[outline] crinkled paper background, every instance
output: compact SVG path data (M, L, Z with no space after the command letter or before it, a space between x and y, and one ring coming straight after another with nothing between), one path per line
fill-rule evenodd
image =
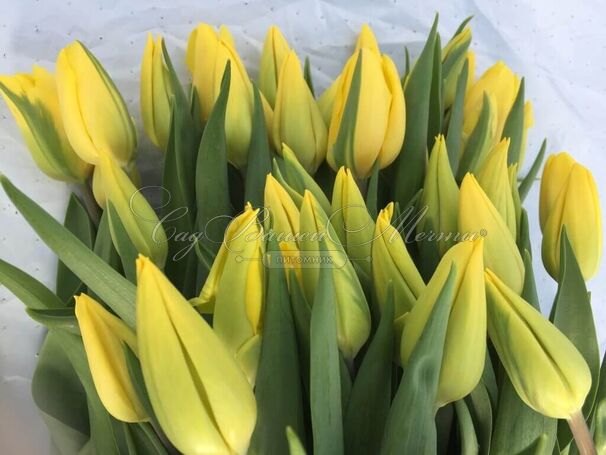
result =
M548 138L548 151L568 150L594 171L602 197L602 211L606 214L606 115L606 68L606 29L604 25L604 3L597 0L578 2L515 0L503 1L453 0L448 2L430 1L256 1L135 1L19 0L3 6L0 21L0 74L30 70L33 62L52 70L58 50L75 38L84 42L102 62L122 91L139 126L142 146L139 160L142 171L158 165L160 156L143 136L138 108L139 64L148 31L162 33L185 82L184 49L189 31L200 21L228 25L234 34L239 52L255 78L265 30L271 24L277 23L300 56L310 56L316 86L325 88L351 52L356 34L365 21L373 27L383 51L393 56L399 67L403 68L404 42L416 57L427 34L436 11L440 13L440 31L445 42L464 18L472 14L473 44L480 71L500 58L527 79L527 97L534 102L536 123L529 136L525 173L544 136ZM47 431L32 403L29 387L38 349L44 330L26 317L21 304L5 288L0 288L0 454L52 454ZM0 106L0 170L58 219L63 216L69 189L65 185L50 180L35 167L3 102ZM0 255L52 287L57 261L0 192ZM536 184L527 200L533 234L534 257L543 310L548 311L556 286L543 270L540 260L540 236L538 226L538 189ZM601 346L606 342L606 277L603 269L590 283Z

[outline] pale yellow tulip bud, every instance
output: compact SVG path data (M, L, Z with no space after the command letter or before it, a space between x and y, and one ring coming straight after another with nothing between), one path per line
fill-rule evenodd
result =
M334 104L337 93L340 89L342 76L340 74L333 82L322 94L318 99L317 103L321 113L324 121L326 125L330 125L332 114Z
M274 107L276 100L276 95L279 83L280 72L284 60L290 51L289 45L278 27L274 25L269 28L266 35L260 62L259 77L259 89L263 94L272 108Z
M543 229L548 217L553 211L557 198L566 185L568 178L573 167L576 162L572 156L566 152L549 155L544 165L540 188L539 213L539 218L541 229Z
M57 61L57 86L62 117L67 136L75 152L84 160L95 165L99 163L101 155L111 156L119 165L124 166L132 160L137 144L136 132L133 121L128 112L124 101L110 77L98 61L82 43L75 41L60 51Z

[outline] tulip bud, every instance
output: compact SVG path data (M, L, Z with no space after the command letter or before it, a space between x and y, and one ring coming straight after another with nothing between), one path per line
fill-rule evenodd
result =
M264 193L264 207L268 212L264 218L266 231L272 230L277 234L282 236L277 241L292 244L296 247L296 243L292 238L297 233L299 225L299 210L287 192L277 180L271 174L267 174L266 183Z
M143 57L141 69L141 78L140 97L143 125L148 136L153 143L165 151L168 143L171 118L171 99L173 92L169 77L168 70L163 58L163 39L160 35L155 42L151 33L149 33Z
M484 236L484 262L486 267L490 268L517 293L521 293L523 287L525 270L521 256L509 229L497 210L472 174L467 174L464 178L460 188L458 225L460 235L470 239Z
M563 186L549 211L543 227L542 258L546 269L551 276L557 280L560 272L560 242L563 226L566 226L567 235L584 278L587 280L594 276L598 269L601 256L602 244L602 236L601 213L596 184L590 171L579 163L574 163ZM553 168L548 174L543 176L544 181L541 189L545 188L548 195L552 194L559 183L557 171Z
M193 79L193 84L198 94L200 101L202 120L206 121L209 116L220 91L221 83L226 65L231 61L231 74L229 94L226 111L225 127L228 161L241 170L246 166L248 150L250 143L252 129L253 95L252 85L245 67L235 48L233 39L226 27L222 26L218 34L211 25L201 24L190 34L187 50L187 64ZM261 96L263 105L267 130L271 132L272 118L272 111L264 97Z
M300 212L300 241L303 289L308 302L313 302L319 279L319 268L324 267L332 268L335 288L338 326L337 331L338 345L344 357L349 360L353 359L359 350L367 340L370 333L370 313L363 290L354 269L329 222L328 217L310 191L305 191ZM326 244L326 249L322 248L322 244Z
M467 50L471 42L471 28L465 27L462 31L455 35L447 44L442 51L442 67L444 108L446 109L453 105L455 95L457 82L462 69L467 57Z
M500 141L492 150L483 162L477 175L478 182L486 194L505 222L513 238L516 239L516 218L515 207L512 194L507 163L508 150L511 139L507 138Z
M278 27L274 25L270 27L266 35L260 62L259 77L259 88L261 92L265 97L272 108L274 107L276 100L276 95L279 84L280 71L284 60L290 51L289 45Z
M15 119L33 159L42 172L54 179L70 182L79 182L84 180L90 173L92 169L90 165L80 159L71 146L65 133L62 119L60 113L57 90L54 75L42 68L34 65L31 74L17 74L13 76L0 76L0 90Z
M572 343L552 324L495 275L490 269L485 274L488 317L488 334L517 393L527 405L541 414L554 418L569 418L581 409L591 386L591 374L586 362Z
M429 160L421 200L421 207L427 210L424 216L420 221L418 227L418 232L425 232L429 221L433 230L441 236L437 239L438 250L441 256L454 245L457 228L457 212L459 196L459 189L456 183L449 161L444 136L440 134L436 139Z
M254 210L248 203L245 211L231 222L226 231L223 242L200 294L198 302L203 305L214 305L213 328L218 337L222 340L228 350L236 359L245 373L250 383L254 385L260 350L262 315L264 296L264 267L262 262L264 250L263 231L257 220L259 209Z
M224 453L245 454L256 422L256 406L254 394L244 374L225 345L205 321L153 263L141 255L137 261L137 335L142 372L152 407L160 425L171 443L182 453L193 454Z
M342 77L340 74L333 82L322 94L318 99L317 103L323 118L325 124L330 125L334 103L338 91L339 91L341 84Z
M372 248L372 275L378 302L382 305L386 299L389 282L392 282L395 306L395 316L396 320L410 311L421 293L425 287L423 280L409 254L403 239L397 229L391 225L395 205L391 203L380 212L377 218Z
M535 122L534 118L534 114L532 104L530 101L526 101L524 107L524 128L520 153L519 162L520 167L523 165L525 157L526 146L528 129L533 126Z
M273 119L273 139L275 148L280 151L283 143L288 145L307 172L313 174L324 160L326 152L327 130L322 115L304 78L299 59L294 51L290 51L284 59L280 74Z
M481 378L485 363L487 322L486 317L486 301L483 278L483 238L472 241L462 241L446 252L435 271L431 279L406 319L401 342L401 350L402 364L406 365L426 325L435 303L449 274L452 264L456 265L455 292L452 296L452 301L445 342L436 402L438 407L460 399L469 394L475 387Z
M93 381L100 399L107 411L116 419L126 422L139 422L149 420L132 383L125 357L124 345L128 346L133 352L137 354L137 342L135 333L119 318L110 313L100 304L85 293L75 297L75 310Z
M566 185L570 173L576 162L571 155L566 152L562 152L557 154L553 154L548 157L545 163L541 180L540 190L539 211L539 219L542 232L547 219L554 209L557 198Z
M135 187L126 173L108 156L100 155L98 164L94 174L101 173L94 178L99 178L106 200L112 203L132 243L139 253L149 256L158 266L163 267L167 256L167 238L161 223L154 211L140 191Z
M375 38L368 26L364 26L360 34L355 53L348 61L340 77L334 101L328 135L328 148L327 161L334 170L344 166L349 167L357 178L367 178L377 160L381 169L392 163L400 152L404 140L405 124L405 107L404 96L397 68L391 59L385 55L381 55ZM357 100L353 143L350 150L344 154L335 152L335 147L350 90L355 69L359 58L361 58L359 95Z
M62 117L68 139L75 151L83 160L96 165L101 155L111 156L119 165L124 166L132 160L137 141L134 123L128 112L124 101L113 82L99 62L82 43L75 41L60 51L57 61L57 86Z

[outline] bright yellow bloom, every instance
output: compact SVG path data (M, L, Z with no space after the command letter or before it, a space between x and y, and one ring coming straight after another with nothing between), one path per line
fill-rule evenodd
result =
M99 62L82 43L75 41L60 51L57 61L57 86L62 117L68 139L75 151L83 160L96 165L101 155L111 156L119 165L123 166L130 162L136 149L137 138L133 121L128 112L124 101L113 82Z
M280 73L273 119L273 139L276 150L282 150L282 144L288 145L307 172L313 174L324 160L326 152L327 129L317 104L303 76L299 59L294 51L290 51L284 59Z
M585 360L572 343L552 324L513 290L509 288L491 271L487 270L485 274L488 317L488 334L517 393L526 404L538 412L549 417L565 419L580 410L591 387L591 375Z
M137 351L137 342L135 334L122 320L109 312L100 304L85 293L75 297L75 312L80 330L94 384L100 399L107 411L116 419L126 422L141 422L149 419L138 397L131 380L125 357L124 346L128 346L136 355Z
M486 313L486 301L483 276L484 272L483 259L483 238L472 241L462 241L446 252L435 271L430 281L406 319L401 344L402 364L406 365L415 346L423 331L438 297L446 281L452 265L456 264L456 278L445 342L436 403L439 407L462 398L473 390L481 378L485 363L487 322Z
M262 316L262 310L264 298L264 266L262 261L264 252L263 231L257 220L259 209L254 210L248 203L245 211L231 222L226 231L223 242L213 264L198 300L201 305L214 305L213 327L214 331L241 366L251 384L254 384L260 351Z
M525 270L523 262L514 238L502 217L497 210L472 174L467 174L464 178L460 188L459 205L459 215L458 222L460 235L469 238L484 236L484 262L486 267L490 268L517 293L521 293L523 287Z
M245 454L256 422L256 402L251 386L229 350L205 321L153 263L141 255L137 261L137 334L139 353L143 375L151 403L159 423L170 441L180 452L188 454Z
M327 161L335 171L342 166L348 166L357 178L364 178L369 176L376 161L382 169L393 162L400 152L404 140L405 124L405 106L403 90L396 66L388 56L381 55L375 38L369 27L364 25L360 34L354 55L348 61L340 77L334 100L329 128ZM361 58L360 85L354 136L354 140L350 150L345 152L346 156L335 152L334 146L338 136L356 65L359 58Z
M71 146L65 133L60 111L57 91L54 75L39 66L34 65L31 74L18 74L11 76L0 76L0 90L18 125L34 160L39 168L51 178L68 182L78 182L84 180L90 173L93 167L80 159Z
M259 88L273 109L276 101L276 95L279 83L280 72L284 60L290 51L289 45L278 27L273 24L267 32L261 57L259 73Z
M171 118L171 99L173 92L167 67L164 61L162 46L163 38L159 35L155 41L149 32L142 62L141 69L140 102L143 125L147 134L152 142L163 150L166 150L168 142Z
M541 230L543 230L548 217L553 212L557 198L566 185L571 171L576 162L572 156L566 152L549 155L544 165L540 188L539 215Z

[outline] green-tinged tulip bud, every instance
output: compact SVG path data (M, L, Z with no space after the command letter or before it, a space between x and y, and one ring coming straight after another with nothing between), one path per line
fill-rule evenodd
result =
M163 150L166 150L168 142L171 118L171 99L173 92L168 73L168 69L163 56L163 38L159 35L155 41L149 32L142 62L141 71L140 100L143 125L147 134L152 142Z
M107 411L116 419L126 422L141 422L149 419L138 397L131 380L124 352L125 345L137 354L137 341L135 333L119 318L110 313L99 303L84 293L75 297L75 312L80 330L94 384L100 399Z
M134 185L128 176L109 156L101 155L95 171L95 178L99 178L106 200L112 203L132 243L138 252L152 258L158 266L163 267L167 256L167 240L165 232L155 212L143 195Z
M407 364L411 354L422 333L442 288L449 274L452 264L456 264L456 279L447 329L441 370L436 401L438 407L460 399L469 394L479 382L484 368L486 352L486 334L487 328L486 301L483 276L484 272L483 259L483 238L472 241L464 241L454 246L444 255L427 286L420 296L416 304L406 319L401 342L401 356L403 365Z
M326 152L327 129L317 104L304 78L299 59L294 51L290 51L285 58L281 68L273 118L273 139L276 150L281 150L283 143L288 145L307 172L313 174L324 160Z
M357 178L367 178L372 171L374 164L377 160L381 169L393 162L400 152L403 143L405 130L405 104L402 86L396 66L388 56L380 53L375 37L369 27L365 25L360 34L354 55L348 61L339 79L339 85L336 91L329 128L327 161L334 170L338 170L341 166L348 166ZM354 139L351 145L351 157L339 156L335 153L335 147L350 90L355 69L359 58L361 58L359 94L356 107Z
M259 89L273 109L276 101L276 95L279 83L280 72L284 60L290 51L289 45L278 27L274 25L269 28L266 35L260 62L259 77Z
M472 35L470 27L465 27L462 31L455 35L447 44L442 51L442 67L444 108L449 108L453 104L455 96L457 82L461 71L467 58L467 50L471 42Z
M522 213L522 202L520 196L517 177L519 166L516 162L508 167L508 173L510 188L514 209L515 215L516 231L518 238L520 234L520 225Z
M340 89L342 76L340 74L333 82L322 94L318 99L317 103L322 115L322 117L326 125L330 125L334 103L337 93Z
M474 52L470 50L467 53L468 73L467 90L469 90L475 80L476 60L475 56L475 52Z
M260 351L261 337L262 312L264 297L264 266L262 261L264 250L263 230L256 219L260 209L253 210L248 203L245 211L231 222L226 231L223 242L199 296L198 304L214 306L213 329L240 365L250 383L254 385Z
M34 65L31 74L18 74L11 76L0 76L0 90L15 119L33 159L42 172L54 179L69 182L81 182L90 174L92 167L81 159L74 151L67 138L60 112L57 90L54 75L39 66Z
M566 152L559 153L550 155L545 162L540 187L539 214L539 218L541 230L543 230L548 217L553 212L557 198L566 185L571 171L576 162L572 156Z
M590 171L578 163L574 163L563 186L549 211L543 227L542 254L543 262L548 273L555 279L559 279L560 265L560 241L563 229L565 225L568 238L572 247L584 278L587 280L594 276L598 269L601 257L602 247L602 235L601 212L596 183ZM543 187L548 194L556 191L554 187L561 183L553 170L543 177ZM557 178L551 181L551 177Z
M207 323L152 262L141 255L137 261L137 336L142 372L153 410L163 431L174 446L181 452L187 454L246 454L256 420L256 404L252 388L229 350Z
M480 236L484 237L484 262L486 267L490 268L510 287L517 293L521 293L523 287L525 270L523 262L515 241L506 223L472 174L468 174L464 177L460 190L458 223L460 236L470 239Z
M541 414L554 418L569 418L581 409L591 386L591 376L590 371L583 357L565 335L497 277L492 271L487 270L485 274L488 317L488 334L517 393L526 404Z
M387 207L381 210L377 218L374 237L372 244L372 273L378 302L381 304L386 301L388 285L392 282L395 306L395 319L402 317L411 310L417 299L426 286L410 255L403 240L397 229L391 224L394 211L394 204L390 203Z
M507 163L508 151L510 142L509 137L500 141L487 156L480 168L477 175L478 182L494 206L502 217L510 231L513 238L516 239L516 218L515 207L512 194Z
M330 222L349 257L353 261L370 277L371 271L371 251L375 228L375 224L369 213L359 188L350 170L342 167L337 174L334 185L332 200L332 213L330 217Z
M430 224L432 229L440 236L437 238L438 250L441 256L455 244L455 238L457 231L457 217L459 194L459 190L449 162L444 135L439 135L436 139L429 160L421 200L421 207L426 210L425 214L418 224L418 232L425 232Z
M301 270L304 294L308 302L313 302L319 279L320 268L329 267L333 272L334 285L336 296L337 326L338 344L342 354L347 359L352 360L369 337L370 331L370 311L362 288L354 269L329 222L328 217L310 191L305 191L300 212L300 228Z
M219 94L226 64L231 61L231 75L228 101L226 110L225 127L228 161L241 170L246 166L248 150L250 143L252 128L253 98L253 88L245 67L235 48L233 39L226 27L222 26L218 32L211 26L206 24L200 24L190 35L188 42L186 59L188 67L192 75L193 85L197 91L201 107L202 121L207 120ZM262 95L263 105L267 130L271 132L272 118L272 109Z
M528 129L534 126L535 121L534 117L534 113L531 101L526 101L524 105L524 128L520 153L519 162L520 167L523 165L525 157L527 138Z
M62 117L68 139L76 153L84 160L95 165L99 163L101 155L111 156L122 167L131 161L136 148L137 140L135 126L127 110L125 102L107 73L96 58L82 43L75 41L60 51L57 60L57 86Z

